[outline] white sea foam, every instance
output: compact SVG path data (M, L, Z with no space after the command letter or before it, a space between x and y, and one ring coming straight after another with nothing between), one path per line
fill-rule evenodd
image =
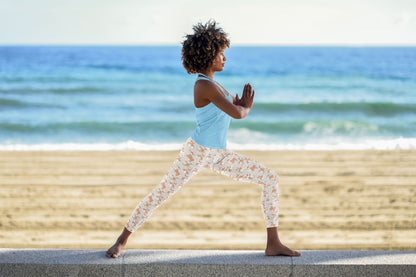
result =
M34 144L30 145L26 144L8 144L0 145L0 151L127 151L131 150L152 151L162 151L177 150L181 148L181 144L177 144L173 143L169 144L149 144L131 141L127 141L125 142L112 144L110 143L50 143Z
M298 143L245 143L245 144L229 142L228 145L231 150L257 150L261 151L274 150L416 150L416 138L398 138L396 139L363 140L359 142L340 142L331 144L319 143L306 143L302 144ZM130 141L112 144L110 143L61 143L25 144L4 144L0 145L0 151L133 151L165 151L180 150L182 143L166 143L162 144L150 143L143 143Z
M416 150L416 138L397 138L399 139L383 140L364 140L360 142L340 142L331 144L319 143L311 143L299 144L295 143L281 144L236 144L230 143L229 146L230 149L247 150L258 150L262 151L271 150Z

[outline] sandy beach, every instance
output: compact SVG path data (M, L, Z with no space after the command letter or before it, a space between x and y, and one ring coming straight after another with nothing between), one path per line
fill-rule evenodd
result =
M280 237L288 245L296 249L359 250L416 250L416 151L397 151L238 151L257 160L276 171L280 177ZM1 200L0 247L69 248L108 248L114 241L137 203L157 185L177 155L177 151L161 152L131 151L105 152L28 152L0 152L0 196ZM265 249L265 225L260 206L260 186L248 183L240 183L205 170L195 177L178 193L157 209L148 222L131 237L127 248L190 249Z

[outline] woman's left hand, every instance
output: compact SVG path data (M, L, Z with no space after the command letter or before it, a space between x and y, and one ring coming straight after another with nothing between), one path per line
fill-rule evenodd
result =
M239 98L238 94L236 94L236 96L233 102L233 104L240 106L246 107L247 108L251 108L253 104L254 95L255 93L253 89L252 91L252 87L249 83L245 85L242 98Z

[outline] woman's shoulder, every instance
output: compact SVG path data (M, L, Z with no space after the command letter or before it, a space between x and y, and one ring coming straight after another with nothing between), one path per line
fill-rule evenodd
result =
M216 85L209 80L203 79L199 79L195 81L194 90L194 91L198 91L205 92L214 93L218 92Z

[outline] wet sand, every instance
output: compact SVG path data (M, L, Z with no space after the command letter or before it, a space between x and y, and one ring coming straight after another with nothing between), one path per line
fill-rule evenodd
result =
M280 237L287 245L295 249L336 250L416 250L416 151L238 151L257 160L277 172L280 177ZM0 247L69 248L108 248L114 241L138 202L157 185L176 157L178 152L150 152L130 151L108 152L51 152L0 152L0 199L1 203L0 236ZM207 170L196 176L180 191L155 211L152 217L130 239L128 248L189 249L265 249L265 225L260 206L260 185L236 182L226 177L216 175Z

